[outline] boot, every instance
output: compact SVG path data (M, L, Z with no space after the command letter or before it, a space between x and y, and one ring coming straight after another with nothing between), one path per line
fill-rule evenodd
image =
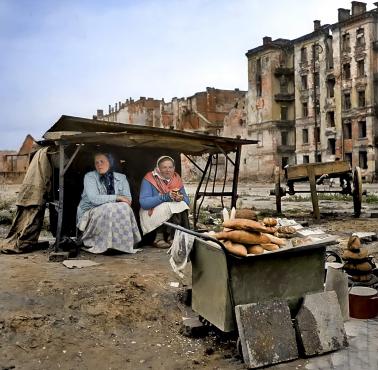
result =
M154 247L164 249L168 249L170 246L170 244L165 241L164 238L164 234L159 232L156 235L153 245Z

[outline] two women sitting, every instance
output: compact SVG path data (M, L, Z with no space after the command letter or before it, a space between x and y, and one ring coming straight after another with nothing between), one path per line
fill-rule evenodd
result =
M126 252L133 253L134 248L141 239L137 223L131 207L132 201L129 184L125 175L114 171L114 160L109 154L99 153L94 156L95 170L86 174L84 178L84 187L77 213L77 227L82 232L81 240L89 252L96 253L102 253L110 249ZM188 218L189 200L180 177L175 171L174 160L168 156L163 156L158 159L156 167L152 172L147 173L142 182L140 194L140 221L143 235L156 230L156 235L154 246L161 248L168 248L173 238L174 230L163 225L166 220L189 228Z

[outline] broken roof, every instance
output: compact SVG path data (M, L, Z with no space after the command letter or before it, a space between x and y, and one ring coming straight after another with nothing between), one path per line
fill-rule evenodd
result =
M240 145L257 144L258 140L249 140L237 138L232 138L196 133L138 125L125 124L63 115L43 136L45 140L51 140L68 144L101 144L112 145L131 148L168 148L182 153L194 155L200 155L206 153L213 153L232 152Z

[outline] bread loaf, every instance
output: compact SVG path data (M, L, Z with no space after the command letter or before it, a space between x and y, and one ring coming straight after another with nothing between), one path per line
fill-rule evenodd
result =
M371 274L367 274L365 275L355 275L351 276L352 281L359 282L367 282L371 280L372 276Z
M261 244L261 247L266 250L269 251L274 251L279 249L279 246L276 244L270 243L266 243L268 244Z
M361 243L359 237L355 235L351 235L348 241L347 248L350 250L359 250L361 246Z
M265 217L267 218L264 218L262 222L263 222L264 225L269 227L273 227L277 225L277 220L273 218L269 217Z
M296 229L294 227L290 226L280 226L282 227L278 227L277 230L278 233L287 234L292 234L296 233Z
M348 262L344 264L344 269L350 270L354 270L364 272L369 272L373 269L372 265L368 262L364 262L355 264L350 262Z
M269 240L268 244L269 243L278 244L276 245L282 246L286 244L286 241L277 237L273 236L275 235L267 234L263 233L263 236L266 236Z
M274 233L277 230L273 229L275 228L267 227L256 221L251 220L247 219L229 219L231 220L224 221L223 224L224 227L229 229L238 230L242 230L256 232Z
M264 252L264 248L261 247L263 246L257 245L249 245L251 246L247 246L247 250L248 254L257 254L255 255L263 254Z
M358 251L344 250L342 257L343 259L348 260L359 260L367 258L368 252L366 248L362 248Z
M241 230L234 230L230 231L225 231L217 233L213 236L219 240L229 240L235 243L248 244L254 245L257 244L262 244L271 243L270 239L266 236L267 234L264 235L259 232L249 232Z
M236 213L235 218L238 219L247 219L257 221L257 217L256 212L250 209L246 209L240 209L236 210Z
M223 243L226 249L231 253L235 255L245 257L247 254L247 248L243 245L238 243L234 243L230 241L226 241Z

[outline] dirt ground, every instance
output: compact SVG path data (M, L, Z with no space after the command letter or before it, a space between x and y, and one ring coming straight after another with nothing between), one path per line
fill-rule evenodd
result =
M199 369L245 369L236 352L236 337L212 330L208 336L196 339L183 336L180 331L182 318L190 314L187 308L179 299L183 283L171 269L166 251L147 247L134 255L118 255L94 256L82 251L80 258L99 262L98 266L76 269L68 269L60 263L48 262L47 252L36 252L24 255L0 255L1 284L0 289L0 369ZM317 226L344 239L353 231L378 231L378 219L369 217L355 219L350 215L333 214L325 217ZM268 200L265 187L252 192L247 188L241 190L243 205L253 203L258 209L272 210L272 199ZM18 188L2 186L0 196L12 202ZM298 218L312 222L307 204L299 204ZM278 365L273 368L285 369L304 368L306 361L302 360L289 364ZM1 225L0 237L4 237L8 226ZM338 203L338 209L349 209L349 205ZM180 288L171 287L170 282L180 282ZM287 201L284 209L298 206ZM363 209L367 213L370 207Z

